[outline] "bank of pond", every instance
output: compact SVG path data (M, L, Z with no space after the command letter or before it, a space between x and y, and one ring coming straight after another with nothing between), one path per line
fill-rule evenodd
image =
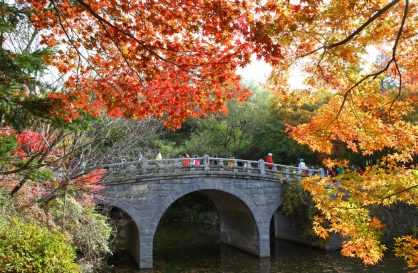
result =
M396 258L391 251L387 251L382 261L373 266L365 266L360 259L343 257L338 250L328 251L293 242L275 239L273 221L270 225L270 257L262 258L247 253L220 242L220 232L218 215L215 208L209 199L205 198L200 194L194 193L185 196L175 201L164 214L160 221L154 236L153 247L153 269L140 269L124 250L125 239L123 233L119 239L121 243L119 249L109 260L113 273L139 272L160 273L195 272L248 272L254 273L259 272L268 273L291 272L331 272L346 273L359 272L406 273L415 269L407 268L405 260ZM404 204L399 204L390 211L382 211L386 218L397 219L402 223L415 225L411 222L405 221L400 217L410 217L416 209ZM408 228L395 221L387 221L386 240L401 230Z
M126 253L121 252L110 260L114 273L132 273L136 272L151 273L210 272L245 272L252 273L261 272L265 273L294 272L320 272L341 273L364 272L378 273L382 272L395 273L405 273L410 271L402 259L396 259L391 252L387 252L381 262L374 266L366 266L358 259L343 257L339 251L326 251L286 241L271 239L271 257L261 258L241 251L219 242L219 226L203 224L179 223L161 223L158 227L154 239L154 269L140 269Z

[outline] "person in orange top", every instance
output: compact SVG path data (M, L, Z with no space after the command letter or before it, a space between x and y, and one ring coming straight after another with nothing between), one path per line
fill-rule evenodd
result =
M188 166L190 165L190 161L188 160L184 160L183 162L183 166L189 167ZM190 158L188 154L187 153L183 153L182 156L184 158L188 158L186 159Z
M272 153L269 153L266 159L266 162L271 163L275 163L273 162ZM267 168L272 169L273 167L273 165L271 164L267 164Z
M235 159L232 155L228 158L231 159L233 159L231 161L228 162L228 167L233 167L234 166L234 162L232 161L234 158Z

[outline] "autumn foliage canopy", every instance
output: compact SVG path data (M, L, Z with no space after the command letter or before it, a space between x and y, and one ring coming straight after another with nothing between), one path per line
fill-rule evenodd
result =
M259 10L264 31L269 31L271 39L281 41L281 56L262 56L273 65L273 71L268 84L283 105L322 104L308 122L294 127L288 125L288 134L301 144L308 145L312 150L330 156L323 164L330 168L343 165L348 171L352 165L340 154L335 154L335 144L344 145L353 152L365 156L377 153L385 155L378 163L367 167L363 175L359 175L355 172L347 172L336 178L328 177L320 181L313 177L303 180L304 189L309 191L322 215L315 220L315 232L325 238L331 232L337 232L350 239L343 243L342 254L362 258L366 264L374 264L381 259L386 246L380 243L381 233L384 224L371 212L382 206L391 206L401 202L414 206L418 205L418 190L417 175L413 161L418 152L417 87L417 29L418 5L411 1L342 1L289 1L269 2ZM395 239L395 254L405 258L410 266L417 265L418 249L416 238L405 236ZM298 88L291 87L287 78L296 71L302 74L303 79ZM406 164L411 170L402 169L402 164ZM374 51L379 55L372 57Z
M94 115L99 115L104 106L109 116L123 116L127 118L138 119L151 115L157 118L165 118L167 127L176 128L189 117L199 117L211 113L225 110L226 100L243 100L249 95L249 91L239 85L239 77L235 73L236 68L248 63L251 52L243 50L235 43L239 36L236 27L247 12L248 4L244 2L204 1L183 1L175 3L171 1L49 1L31 0L24 3L34 9L31 19L37 29L42 31L42 44L57 48L57 54L50 59L50 64L55 66L60 74L65 75L64 91L52 93L50 97L57 105L56 113L65 116L68 121L79 115L79 111L85 111Z

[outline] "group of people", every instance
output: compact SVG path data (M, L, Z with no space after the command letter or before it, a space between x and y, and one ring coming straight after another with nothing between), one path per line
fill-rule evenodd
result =
M308 173L308 168L305 163L303 158L297 158L297 160L294 166L300 169L301 174L307 175ZM274 163L272 155L272 153L268 153L268 154L266 158L267 165L266 163L266 168L271 169L272 169ZM314 170L314 167L313 168Z
M193 155L194 160L183 160L182 163L183 166L187 167L191 165L195 165L196 166L200 165L200 160L196 159L199 157L197 155ZM308 169L306 166L303 158L298 158L295 164L295 167L301 168L301 172L305 172L307 175L307 171ZM273 158L273 154L269 152L266 158L266 169L272 169L274 163ZM215 159L218 158L218 154L214 154L212 159L210 163L212 165L218 165L218 160ZM156 155L155 159L157 162L163 158L159 149L156 150ZM230 161L228 161L228 167L233 167L234 165L234 161L235 157L231 155L229 157ZM181 154L181 158L188 159L191 157L185 152ZM141 161L142 159L142 155L143 154L139 153L138 160Z
M198 155L194 155L190 158L190 156L185 152L181 154L181 158L190 159L190 160L183 160L181 165L187 167L191 165L196 166L200 165L200 160L198 159ZM308 169L303 158L297 158L297 159L294 165L295 167L299 168L299 172L303 175L308 175ZM334 176L342 174L346 170L341 165L340 167L333 169L324 168L325 174L327 176ZM266 162L265 167L267 169L273 169L273 163L274 165L273 157L273 153L268 153L265 162ZM219 160L215 159L218 158L218 154L213 154L212 159L210 162L210 165L215 166L219 164ZM230 154L229 159L230 159L227 164L228 167L233 167L235 163L235 157ZM155 159L157 162L162 159L161 151L157 148ZM354 168L358 173L363 174L363 168L361 167ZM142 154L140 151L138 154L138 161L141 162L142 160ZM311 169L317 169L313 165ZM246 167L247 163L244 163L244 167ZM258 164L256 167L258 168Z
M200 160L198 159L198 155L193 155L192 158L192 160L183 160L182 162L182 166L187 167L191 165L197 166L200 165ZM156 151L157 153L155 159L157 162L162 159L162 156L160 150L157 149ZM180 157L185 159L189 159L191 157L185 152L180 155ZM218 165L218 161L216 160L211 160L211 165ZM218 158L217 154L215 154L214 153L213 158ZM142 155L141 154L139 160L143 159L142 158ZM235 158L231 156L230 158Z
M195 159L191 160L183 160L182 165L186 167L189 166L191 165L189 164L196 165L194 166L200 165L200 161L197 158L199 157L196 155L194 155L191 157ZM190 157L185 151L181 156L182 158L186 158L186 159L190 158Z

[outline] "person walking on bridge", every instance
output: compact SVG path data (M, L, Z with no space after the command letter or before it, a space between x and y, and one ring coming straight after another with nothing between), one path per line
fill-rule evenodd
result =
M155 160L158 161L162 159L162 157L161 153L159 149L156 150L157 154Z
M304 161L305 160L301 158L300 161L298 168L299 166L299 173L303 175L307 175L307 171L308 169Z
M190 164L190 162L188 158L190 158L190 156L186 153L184 152L182 155L183 159L184 157L185 159L182 163L184 167L188 167Z
M215 159L211 160L211 165L218 165L218 160L215 160L219 157L218 156L217 154L214 154L213 157Z
M268 153L268 155L266 159L266 162L271 163L273 164L268 164L266 165L268 169L272 169L273 167L274 161L273 163L272 153Z
M297 158L295 165L295 167L299 167L300 161L301 158Z
M193 155L193 158L195 158L193 162L193 165L198 166L200 165L200 160L196 158L198 158L198 155Z
M236 159L231 155L230 155L229 159L231 159L228 163L228 167L233 167L234 165L234 161L232 160Z

